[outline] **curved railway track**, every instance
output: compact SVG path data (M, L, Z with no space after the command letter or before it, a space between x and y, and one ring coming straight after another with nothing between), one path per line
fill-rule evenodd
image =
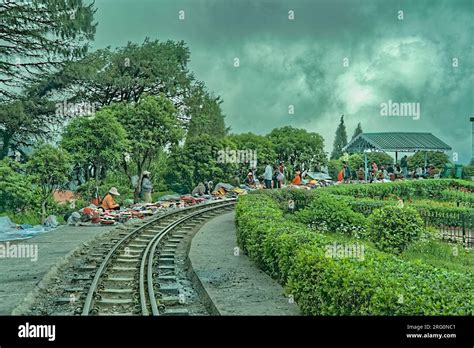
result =
M133 230L115 243L103 259L96 271L89 287L82 309L81 315L188 315L184 295L180 291L176 276L176 251L178 246L185 238L187 234L195 226L215 215L232 208L236 201L235 199L227 199L206 204L198 205L167 213Z

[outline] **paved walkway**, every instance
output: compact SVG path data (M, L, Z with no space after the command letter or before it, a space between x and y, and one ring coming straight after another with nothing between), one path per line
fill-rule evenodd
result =
M69 256L85 242L91 240L98 235L108 231L113 227L78 227L62 226L55 230L23 241L0 242L4 257L0 257L0 315L10 315L17 306L21 304L25 305L33 300L34 296L34 291L38 289L44 277L50 278L54 273L56 269L64 263ZM14 249L19 250L18 245L24 250L24 258L16 258L12 252ZM6 256L6 249L8 245L10 252Z
M284 295L282 287L269 276L255 266L253 262L241 252L236 257L236 230L234 222L235 212L231 212L219 216L205 224L193 239L189 254L189 258L195 273L203 286L218 313L222 315L301 315L295 303L291 303Z

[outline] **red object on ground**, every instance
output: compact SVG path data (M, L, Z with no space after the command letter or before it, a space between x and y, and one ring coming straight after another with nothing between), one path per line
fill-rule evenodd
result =
M194 197L190 196L185 196L181 197L181 200L187 203L191 203L194 204L196 203L196 199Z
M116 222L113 220L103 220L102 219L101 224L108 225L114 224Z
M101 218L99 213L98 212L94 212L92 216L92 220L91 218L92 223L99 223L101 222Z

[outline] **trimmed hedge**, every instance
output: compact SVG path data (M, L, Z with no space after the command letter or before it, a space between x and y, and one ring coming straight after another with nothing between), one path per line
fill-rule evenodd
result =
M456 207L429 204L428 202L419 203L415 202L411 203L406 203L406 206L416 209L427 225L432 226L439 226L462 227L463 223L466 228L470 228L474 227L474 209L470 208ZM357 199L352 199L351 197L339 196L344 198L353 211L369 216L374 210L389 206L396 206L398 201L388 200L378 200L365 198Z
M413 240L419 239L423 232L423 221L417 211L410 207L401 207L393 206L375 210L369 217L369 228L368 239L372 241L378 249L388 252L392 252L399 255Z
M339 200L332 195L322 192L316 195L309 205L295 214L294 220L305 224L311 228L323 231L328 231L348 234L349 235L358 236L365 233L367 226L366 218L362 214L352 211L349 205L345 200Z
M395 257L380 253L366 257L363 262L350 259L335 259L327 258L322 250L316 245L308 245L297 250L290 273L288 285L289 290L294 296L303 313L311 315L472 315L474 301L472 279L461 274L438 269L425 264L403 261Z
M355 212L368 216L376 209L384 207L397 205L398 201L393 199L384 199L360 198L354 199L354 197L342 195L335 195L332 190L325 189L307 190L292 189L270 190L266 190L262 193L273 198L278 202L278 206L284 211L288 209L287 202L290 199L294 199L296 207L295 211L302 210L313 202L319 195L331 193L335 199L345 202ZM465 207L443 206L446 203L429 204L429 202L413 202L405 202L405 204L416 209L428 226L439 226L462 227L463 223L465 227L474 227L474 209ZM373 184L373 186L384 185L382 184ZM463 193L472 196L473 194ZM343 185L347 187L352 185ZM394 199L394 196L389 197ZM256 193L262 195L261 193Z
M467 192L463 192L455 190L445 190L441 191L441 196L440 198L445 201L454 202L458 203L461 206L465 207L474 208L474 194Z
M366 244L361 243L364 247L364 259L334 258L328 257L326 251L328 245L338 240L336 235L325 235L308 229L305 225L285 219L276 202L265 194L253 194L240 197L236 209L236 220L238 228L238 241L241 248L263 269L285 285L288 293L293 295L303 313L310 315L472 315L474 310L474 291L472 281L472 274L461 274L419 263L406 261L379 251ZM345 243L349 239L341 237L340 242Z
M468 192L474 192L474 183L469 181L453 179L428 179L424 180L410 180L386 183L368 184L352 184L336 185L324 188L334 194L351 196L357 198L372 198L383 199L390 198L394 196L406 199L418 197L421 198L442 198L441 191L449 189L462 190Z

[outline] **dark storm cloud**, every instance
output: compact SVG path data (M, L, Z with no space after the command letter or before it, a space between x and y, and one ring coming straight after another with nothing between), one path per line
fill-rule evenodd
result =
M469 161L471 142L469 119L474 113L473 101L474 69L473 38L473 2L469 0L425 0L397 1L381 0L281 1L213 0L174 1L152 0L98 0L98 31L95 47L120 46L130 40L140 42L146 37L187 41L191 51L191 68L199 79L204 80L211 90L224 98L223 109L227 116L226 121L235 133L251 131L263 134L275 127L292 125L321 133L326 140L327 151L331 149L334 132L341 114L345 114L349 136L359 120L365 131L431 131L451 145L462 161ZM380 104L390 99L399 102L415 102L421 105L421 118L380 117ZM292 21L288 20L288 10L293 10L296 18ZM185 21L178 19L179 10L185 10ZM294 105L295 115L288 114L288 105ZM457 68L452 66L452 58L460 60ZM404 16L403 21L396 18L401 9ZM343 67L343 60L349 58L349 67ZM239 58L240 66L234 67L234 58Z

